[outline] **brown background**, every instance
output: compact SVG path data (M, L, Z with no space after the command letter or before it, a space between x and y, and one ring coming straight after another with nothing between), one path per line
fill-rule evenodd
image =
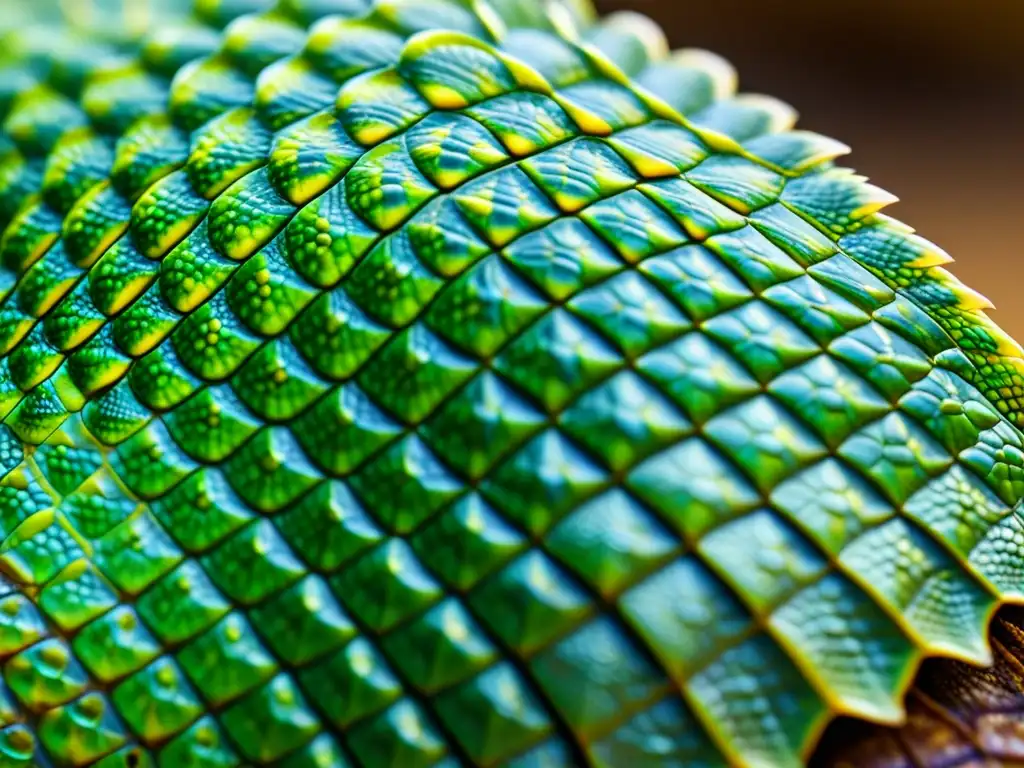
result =
M855 3L807 0L597 0L602 12L630 8L655 18L668 33L673 47L704 47L726 56L739 69L741 88L784 98L801 112L801 126L842 139L855 150L845 161L902 199L888 211L946 249L957 261L951 269L965 282L988 296L998 306L992 317L1024 343L1024 217L1020 213L1024 183L1024 0L859 0Z

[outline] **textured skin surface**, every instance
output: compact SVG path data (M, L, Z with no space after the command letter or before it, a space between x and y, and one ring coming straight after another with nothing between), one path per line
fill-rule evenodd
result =
M786 766L804 763L827 724L840 714L882 724L902 721L905 695L924 656L988 664L987 624L998 605L1022 599L1024 528L1015 510L1024 489L1020 349L984 316L985 302L941 270L946 255L879 211L893 198L832 163L844 146L792 128L793 112L770 99L735 96L728 66L698 51L669 56L650 23L627 15L598 22L578 3L433 0L283 0L279 3L200 3L194 18L103 54L15 40L3 83L0 170L0 467L0 658L0 766L207 766ZM983 758L983 749L915 761L937 766ZM856 738L873 760L890 731ZM1017 656L997 634L997 673ZM928 676L909 698L912 728ZM838 737L844 762L853 736Z
M813 765L840 768L871 766L882 768L1024 766L1024 615L1019 608L1004 609L994 623L991 634L994 662L991 668L980 669L955 661L935 659L925 663L907 700L908 719L900 729L885 729L859 721L839 720L828 730Z

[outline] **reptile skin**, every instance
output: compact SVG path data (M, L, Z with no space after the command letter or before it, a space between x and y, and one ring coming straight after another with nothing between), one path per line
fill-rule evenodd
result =
M0 767L295 768L774 766L821 765L928 766L999 764L1021 754L1023 621L1003 604L1024 602L1024 418L1022 350L985 316L986 302L943 270L947 255L880 211L895 199L834 162L845 146L793 126L794 112L772 98L738 95L729 65L702 51L668 52L659 29L636 14L598 19L583 0L199 0L193 12L168 10L152 32L121 34L114 18L95 30L7 32L0 89Z

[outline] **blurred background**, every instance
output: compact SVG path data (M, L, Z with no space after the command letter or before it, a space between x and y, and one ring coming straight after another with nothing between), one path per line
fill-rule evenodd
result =
M902 199L889 211L947 250L958 261L951 268L962 280L989 297L998 307L992 316L1018 339L1024 341L1024 216L1021 211L1024 188L1024 0L860 0L856 3L835 3L828 0L596 0L602 11L637 10L659 21L674 47L692 46L710 49L728 58L739 70L741 89L779 96L800 110L800 126L839 138L854 149L845 162Z

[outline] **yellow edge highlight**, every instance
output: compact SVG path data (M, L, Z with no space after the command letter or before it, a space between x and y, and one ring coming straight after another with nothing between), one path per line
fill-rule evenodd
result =
M636 85L616 66L592 46L577 46L590 61L597 71L630 90L656 114L689 129L716 151L740 155L787 177L801 175L806 169L786 171L748 152L736 142L727 136L695 126L664 102ZM493 48L473 38L465 38L466 42L491 51L508 65L522 87L551 94L554 90L537 72L511 57L495 52ZM999 595L992 603L986 619L985 645L990 649L989 629L992 618L1002 606L1012 604L1024 605L1024 595L1008 599ZM811 751L827 725L839 713L833 712L823 716L809 730L815 736L808 739L807 755ZM884 192L879 198L862 207L858 212L865 216L875 212L896 199ZM414 38L421 44L437 33L425 32L408 41L402 55L415 51ZM935 255L924 258L924 266L929 272L947 262ZM72 562L54 581L60 581L82 570L82 566ZM969 306L960 308L982 308L973 290L970 295L958 293ZM714 737L714 729L709 729L709 734L725 755L737 758L732 750L721 744L721 737ZM900 691L900 699L904 698L917 673L915 665L911 664L914 674L907 674L906 686ZM958 658L954 653L928 653L922 655L922 659L935 657ZM970 663L977 663L978 659L961 659ZM590 124L592 128L600 129L595 120ZM744 765L743 761L736 760L736 765ZM696 712L698 708L691 703L691 708ZM585 122L587 117L581 114Z
M583 45L579 47L597 71L631 91L656 114L687 128L715 149L722 152L740 155L787 177L802 175L806 168L798 172L786 171L748 152L732 139L715 132L698 128L663 101L633 83L618 67L592 46ZM948 650L928 648L922 637L917 644L921 653L916 663L910 663L896 695L902 717L894 720L868 719L881 724L897 724L905 719L905 697L917 676L921 663L928 658L950 658L976 665L991 658L990 626L993 617L1000 608L1009 604L1024 604L1024 598L1007 598L996 594L984 620L983 644L987 651L986 658L980 659ZM739 766L747 765L716 729L707 716L698 714L701 709L686 692L685 686L680 686L682 695L722 754ZM869 200L856 213L866 218L898 200L896 196L867 182L866 178L859 177L867 189ZM802 756L806 760L817 745L824 730L833 719L843 713L833 708L812 725ZM541 78L537 89L549 94L553 93L552 87ZM516 60L511 57L497 52L492 49L492 53L508 64ZM835 234L823 229L818 222L811 220L813 226L824 231L835 241L839 239ZM517 66L509 67L514 71L534 71L519 61ZM809 683L818 690L813 680L808 679ZM823 701L829 706L833 704L823 697ZM902 629L907 630L903 623L897 623ZM864 588L858 579L852 579ZM991 589L986 579L983 583ZM928 269L940 269L937 265Z

